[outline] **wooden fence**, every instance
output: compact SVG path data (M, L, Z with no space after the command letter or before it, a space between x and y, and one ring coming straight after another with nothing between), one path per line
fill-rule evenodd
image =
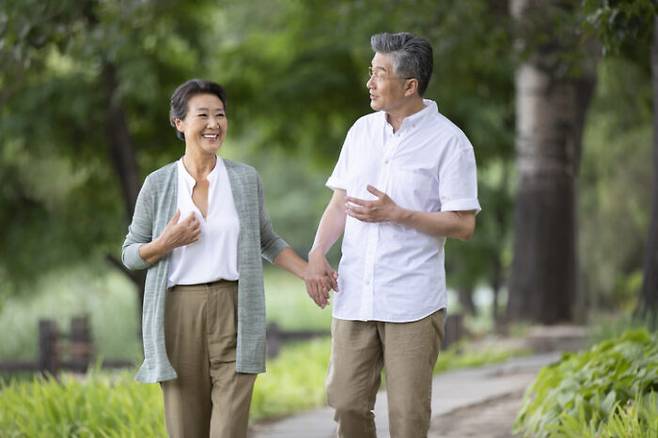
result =
M36 361L6 361L0 362L0 372L5 373L30 372L39 372L45 375L57 376L60 371L69 371L79 373L85 373L94 357L94 350L90 324L88 316L76 316L71 319L69 332L65 333L60 330L56 321L47 319L38 320L38 353ZM119 368L135 366L131 360L103 360L102 368Z
M94 345L88 316L76 316L70 320L70 329L68 333L64 333L59 330L56 320L41 319L38 324L38 356L36 361L8 361L0 362L0 373L39 372L45 375L57 376L61 371L67 371L79 373L85 373L94 359ZM267 328L267 351L270 358L277 356L283 344L330 336L330 331L283 331L273 322ZM446 321L446 334L443 344L443 349L457 341L463 336L463 316L458 314L450 314ZM102 368L129 368L136 365L131 361L104 359L102 363Z

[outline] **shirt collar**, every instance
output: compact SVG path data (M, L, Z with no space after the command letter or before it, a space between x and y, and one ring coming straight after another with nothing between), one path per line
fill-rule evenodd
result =
M427 117L431 115L438 114L438 108L437 103L429 99L423 99L424 108L417 112L411 115L404 118L398 132L404 130L408 129L409 127L414 128L419 124ZM392 128L390 124L387 119L385 111L381 111L383 119L385 123L387 128Z
M193 176L191 176L185 167L183 163L182 157L178 161L178 166L179 174L182 175L186 188L191 192L196 183L196 181ZM220 166L224 165L221 157L217 155L217 160L215 166L209 174L208 173L207 179L211 185L214 183L217 178L219 171Z

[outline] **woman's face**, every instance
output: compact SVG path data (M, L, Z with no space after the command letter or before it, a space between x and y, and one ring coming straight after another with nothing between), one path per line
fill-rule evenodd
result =
M191 97L188 102L188 109L185 119L176 119L176 128L184 134L185 138L186 148L194 148L209 154L216 154L222 145L226 135L228 124L223 102L214 94L199 94Z

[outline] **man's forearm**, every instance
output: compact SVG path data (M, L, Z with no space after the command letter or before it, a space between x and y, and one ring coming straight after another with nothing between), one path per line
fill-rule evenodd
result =
M473 212L467 211L425 212L409 210L400 208L392 222L413 228L426 234L438 237L448 237L463 240L467 240L471 238L475 229L475 216Z
M309 253L309 256L315 253L325 255L340 237L343 233L345 228L346 214L342 203L336 202L332 202L325 211L320 221L312 249Z

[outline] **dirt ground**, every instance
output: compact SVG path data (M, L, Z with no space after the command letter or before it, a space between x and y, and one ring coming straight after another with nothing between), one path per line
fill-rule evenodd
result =
M443 415L433 417L428 438L517 438L521 437L512 433L512 425L521 406L523 393L519 392L491 400L475 405L462 408Z

